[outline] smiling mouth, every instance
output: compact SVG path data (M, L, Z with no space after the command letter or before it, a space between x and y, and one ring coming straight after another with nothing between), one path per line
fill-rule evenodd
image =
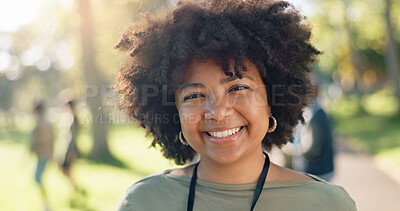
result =
M243 129L244 127L245 126L240 126L242 127L239 127L227 130L214 132L205 132L210 136L216 138L226 138L231 136L237 133Z

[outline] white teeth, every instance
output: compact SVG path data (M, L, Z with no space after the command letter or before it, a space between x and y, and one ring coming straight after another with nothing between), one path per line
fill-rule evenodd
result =
M236 133L240 130L241 127L239 127L237 128L223 131L213 132L209 132L207 133L213 137L220 138L225 138L230 136Z

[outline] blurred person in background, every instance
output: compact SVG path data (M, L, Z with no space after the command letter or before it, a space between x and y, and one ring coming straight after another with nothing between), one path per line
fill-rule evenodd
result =
M316 100L315 100L312 107L307 107L304 112L305 125L299 124L296 128L293 143L285 146L283 150L286 156L285 166L298 171L303 171L317 176L327 181L331 181L334 175L334 138L332 134L332 129L330 121L327 115Z
M311 110L312 116L308 124L312 132L310 133L312 134L311 138L312 142L311 147L304 155L306 161L306 165L305 172L310 173L316 175L325 180L329 181L333 178L334 174L334 138L332 134L332 129L330 121L327 115L316 100Z
M53 155L54 137L54 133L52 125L46 120L45 113L44 103L40 101L35 104L34 110L37 116L36 126L32 134L32 141L31 150L38 158L35 176L35 180L39 186L41 191L45 206L45 210L49 210L47 196L45 189L42 182L42 176L45 169L46 163L51 159Z
M71 168L73 164L78 157L79 153L77 145L77 138L80 128L80 126L78 120L76 111L75 102L74 100L70 100L65 104L69 114L69 118L68 126L69 130L67 138L67 147L65 155L61 166L63 174L67 177L73 186L75 193L82 193L83 196L85 192L83 189L80 189L71 174ZM70 203L74 203L74 198Z

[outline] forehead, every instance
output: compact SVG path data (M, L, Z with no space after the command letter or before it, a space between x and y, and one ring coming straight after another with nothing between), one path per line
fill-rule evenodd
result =
M194 82L199 81L216 79L220 80L221 79L230 78L230 76L225 75L222 66L212 59L207 59L209 60L203 61L193 60L187 68L185 72L183 77L182 84ZM262 82L258 69L253 63L247 60L244 60L243 63L247 70L245 71L241 70L240 72L244 75L250 76L248 78L254 79L255 82ZM233 77L236 78L234 72L234 63L232 59L229 63L229 69L232 74L233 72Z

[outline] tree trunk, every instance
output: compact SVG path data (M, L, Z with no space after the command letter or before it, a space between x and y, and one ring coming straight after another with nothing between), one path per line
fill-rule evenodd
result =
M348 44L350 48L351 58L351 63L356 75L354 88L356 92L360 92L357 86L357 77L361 77L362 76L361 59L360 53L358 52L358 48L356 45L356 41L355 39L357 36L350 21L349 22L348 16L344 18L344 26L347 33L348 39ZM345 0L344 3L345 16L346 16L349 5L350 4L349 0Z
M386 57L385 59L387 71L391 79L393 80L395 88L395 93L399 107L400 107L400 95L399 76L400 66L398 61L399 57L397 49L397 43L393 36L393 29L391 23L391 0L385 0L385 22L387 33L387 42ZM398 108L397 115L400 116L400 108Z
M356 39L357 35L351 22L348 18L347 15L347 11L349 8L350 4L350 0L344 0L344 9L345 13L344 22L344 29L346 30L348 39L347 41L350 49L351 59L351 64L354 71L354 86L352 91L358 99L357 101L358 107L358 113L360 114L364 114L366 113L365 109L362 105L362 100L361 100L364 94L364 90L360 89L359 85L358 80L362 80L362 76L363 72L362 63L364 62L356 44Z
M91 14L89 0L79 0L79 12L81 20L81 39L83 50L83 66L86 83L90 87L92 87L97 94L93 96L87 97L87 103L92 114L92 127L93 147L90 153L89 157L93 159L100 160L104 157L109 157L110 153L107 141L107 121L106 114L102 107L102 95L101 91L104 84L95 60L95 51L93 43L94 41L94 25Z

